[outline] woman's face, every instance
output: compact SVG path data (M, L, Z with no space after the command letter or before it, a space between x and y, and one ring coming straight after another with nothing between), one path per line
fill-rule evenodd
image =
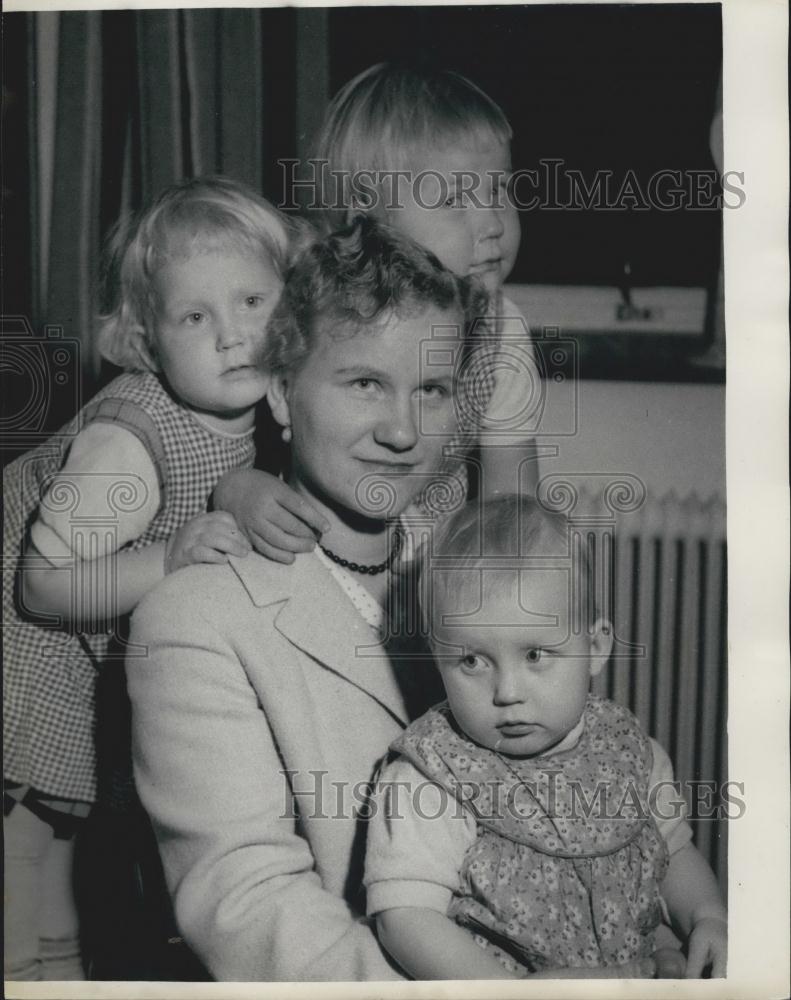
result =
M453 395L454 364L462 344L462 315L430 307L406 317L391 314L349 337L340 330L317 329L314 349L298 370L277 380L270 391L270 402L276 420L292 430L292 485L329 510L359 514L377 520L400 513L426 484L440 465L443 446L457 429Z

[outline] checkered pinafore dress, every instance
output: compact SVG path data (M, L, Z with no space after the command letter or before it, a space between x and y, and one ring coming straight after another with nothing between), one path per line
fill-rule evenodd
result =
M204 511L217 480L231 468L252 466L254 458L253 433L230 437L210 430L170 396L157 377L151 374L124 374L109 384L51 441L11 463L4 472L3 620L4 732L4 778L56 797L93 802L96 795L95 715L98 667L105 662L108 670L121 670L123 650L106 630L92 635L34 624L19 606L18 565L39 505L53 475L62 467L75 434L93 420L116 423L134 432L149 451L158 473L161 507L143 534L123 549L136 550L165 539L188 520ZM121 473L114 502L120 505L128 501ZM65 503L77 494L67 486L61 492Z

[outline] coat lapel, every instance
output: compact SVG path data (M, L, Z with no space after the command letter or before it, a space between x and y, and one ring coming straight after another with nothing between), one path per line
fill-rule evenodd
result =
M299 554L292 565L277 564L252 553L244 559L231 559L232 566L257 607L283 603L273 622L283 636L322 666L339 674L378 701L403 725L408 721L404 698L391 662L383 646L320 561L312 554Z

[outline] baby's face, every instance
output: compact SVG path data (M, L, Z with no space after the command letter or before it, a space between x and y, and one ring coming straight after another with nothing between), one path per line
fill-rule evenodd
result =
M477 275L490 295L497 292L513 268L520 241L519 214L508 198L507 185L511 170L509 145L491 141L486 145L452 146L426 151L423 162L414 164L409 177L400 180L397 190L399 207L387 211L387 221L434 253L445 266L459 276Z
M598 621L593 636L572 634L568 574L559 569L535 569L526 571L500 570L466 570L482 574L482 599L475 610L460 609L453 596L452 575L449 592L442 588L434 612L433 645L452 712L460 728L477 743L507 755L525 757L542 753L559 743L579 721L585 705L591 676L599 672L609 652L610 638L601 631L606 624ZM446 643L458 647L450 653Z

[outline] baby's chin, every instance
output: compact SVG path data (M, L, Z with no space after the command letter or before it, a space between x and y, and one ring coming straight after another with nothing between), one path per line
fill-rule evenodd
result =
M503 285L511 269L500 266L496 269L484 271L470 271L469 275L477 280L491 298L496 297L502 290Z

